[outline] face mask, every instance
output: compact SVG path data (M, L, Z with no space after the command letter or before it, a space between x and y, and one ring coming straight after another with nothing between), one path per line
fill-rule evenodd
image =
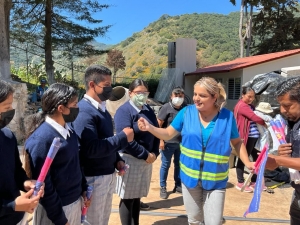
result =
M101 101L105 101L109 99L111 96L112 91L112 87L103 87L103 92L100 94L98 94L98 98L99 97Z
M4 128L6 126L10 123L13 118L15 114L15 109L11 109L13 110L9 110L5 112L0 113L1 114L0 125L0 129Z
M136 106L139 107L143 106L146 102L148 97L146 96L148 95L142 94L135 94L131 99Z
M180 97L176 97L172 99L172 104L176 106L181 106L184 100L185 99Z
M71 107L69 108L70 112L68 115L62 114L63 117L65 122L67 123L72 122L75 120L79 113L79 108L73 107Z

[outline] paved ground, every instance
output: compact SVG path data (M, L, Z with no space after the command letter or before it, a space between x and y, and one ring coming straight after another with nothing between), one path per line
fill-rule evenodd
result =
M278 188L274 189L275 193L271 194L264 192L262 194L260 209L258 213L252 213L246 218L242 217L252 199L253 193L243 193L234 188L236 177L235 169L230 169L229 181L227 187L224 215L226 219L226 225L257 225L288 224L289 217L288 213L289 205L293 189L289 187L283 188ZM173 173L173 166L170 170L168 178L168 186L169 198L165 200L159 198L159 178L160 156L154 164L150 190L148 197L141 200L151 206L151 210L141 212L140 223L142 225L179 225L188 224L183 204L182 195L172 193L174 182L172 181ZM114 194L112 213L110 218L109 225L121 225L118 212L119 197ZM249 221L240 221L246 219Z
M263 192L259 212L250 214L245 218L242 217L252 199L253 193L243 193L235 189L234 185L236 181L236 176L235 169L230 169L229 182L228 180L225 204L224 216L226 220L226 225L258 225L289 224L289 219L288 210L293 188L289 187L278 188L274 189L275 193L271 194ZM173 176L173 165L170 169L168 179L168 188L169 198L166 200L160 199L159 194L159 179L160 157L159 157L154 164L150 190L148 197L141 200L150 205L151 209L147 211L141 211L140 224L143 225L181 225L188 224L181 194L172 193L174 183L172 178ZM118 212L119 197L115 194L113 200L112 212L109 223L109 225L121 225Z

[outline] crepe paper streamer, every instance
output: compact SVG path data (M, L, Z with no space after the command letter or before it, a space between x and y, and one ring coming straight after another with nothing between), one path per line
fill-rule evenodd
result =
M272 120L271 119L270 124L280 144L286 144L285 138L284 137L284 133L282 133L278 127L277 127L275 122Z
M284 127L282 125L282 124L279 120L275 120L275 124L278 130L279 130L285 140L285 136Z
M85 224L89 224L86 219L86 215L87 213L88 207L84 206L82 209L81 219L81 223L82 225ZM90 199L93 191L93 187L92 186L88 186L86 196L88 200Z
M268 150L268 147L267 143L264 147L257 160L255 163L255 173L257 174L257 178L255 186L254 191L253 197L251 201L247 211L245 212L243 216L246 217L248 213L258 212L260 204L261 194L263 185L264 177L264 171L266 163L268 157L268 153L267 148Z
M39 176L36 182L33 195L36 196L44 182L46 176L51 165L56 154L62 143L60 142L60 138L56 137L54 138L48 153L42 168Z

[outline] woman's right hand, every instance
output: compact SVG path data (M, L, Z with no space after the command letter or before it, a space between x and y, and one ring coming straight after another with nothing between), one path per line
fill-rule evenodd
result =
M291 146L293 145L290 143L285 143L287 144L283 144L279 145L278 150L278 155L281 156L287 157L291 157L292 150Z
M138 121L138 128L142 131L148 131L150 126L149 122L144 118L142 116Z

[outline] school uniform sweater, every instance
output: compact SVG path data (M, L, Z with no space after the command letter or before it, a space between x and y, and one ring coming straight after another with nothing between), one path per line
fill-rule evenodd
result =
M134 102L128 101L122 105L117 111L114 118L117 133L126 127L131 127L134 131L134 141L130 142L127 147L123 148L122 152L129 154L137 158L146 160L149 152L154 153L157 157L159 154L159 144L160 140L154 136L149 132L144 132L139 130L138 125L138 121L140 117L146 118L148 122L158 128L158 123L155 115L152 109L147 105L143 105L143 107L140 111L137 107L133 106Z
M123 161L118 152L118 150L126 147L128 143L126 134L122 131L114 135L113 128L112 118L107 110L103 111L94 107L88 99L83 98L78 104L79 108L79 113L75 121L71 125L78 136L80 144L80 158L83 168L85 176L97 176L113 174L115 171L116 165L118 161Z
M51 165L44 182L45 182L44 197L40 199L40 202L45 209L48 217L55 225L64 225L67 223L67 219L63 211L62 207L73 203L79 199L83 191L86 191L86 181L81 170L79 160L79 152L78 141L76 133L71 131L69 132L70 136L66 139L62 137L60 133L49 124L44 121L27 140L25 144L26 151L28 152L30 160L30 165L33 179L37 179L44 163L53 140L55 137L59 137L62 143Z
M0 209L0 225L1 223L1 217L14 212L15 204L14 200L20 195L20 190L24 191L24 182L28 179L25 172L22 167L22 164L20 160L19 153L17 146L17 141L13 133L7 128L2 128L0 131L0 200L1 204Z

